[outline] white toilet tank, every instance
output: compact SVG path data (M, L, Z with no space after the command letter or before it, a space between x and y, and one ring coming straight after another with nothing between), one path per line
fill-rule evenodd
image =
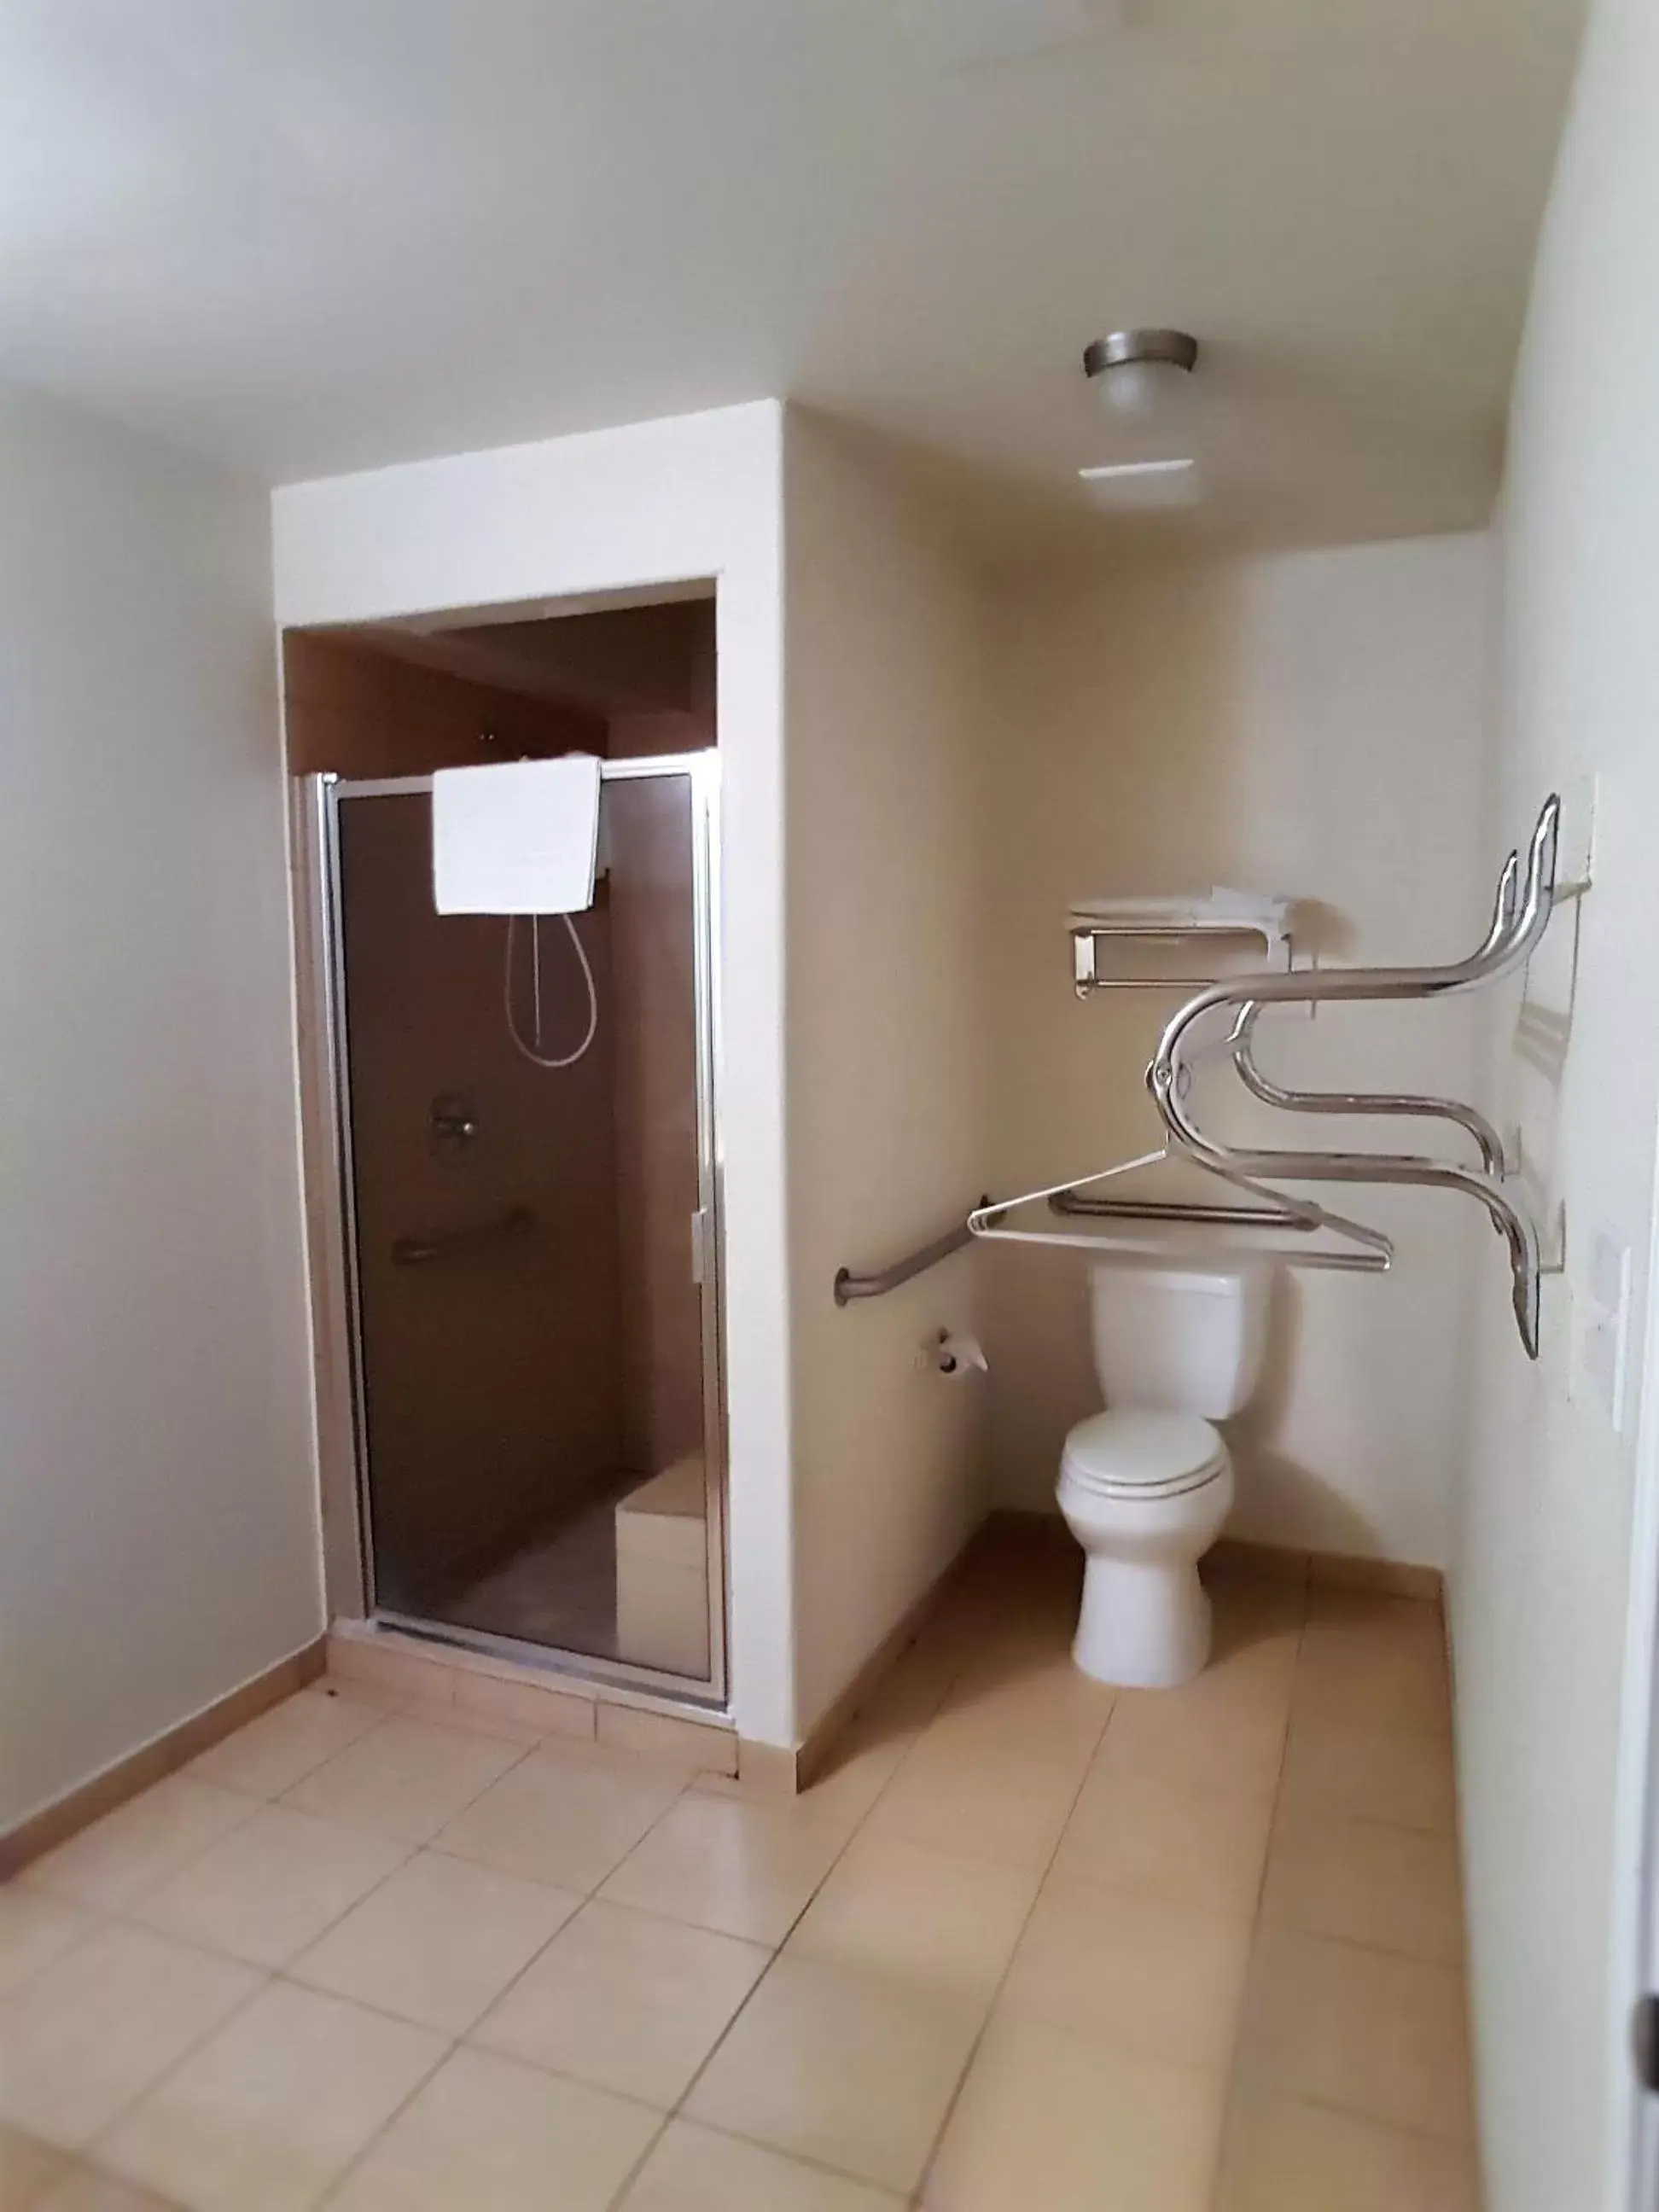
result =
M1097 1372L1107 1407L1189 1412L1209 1420L1223 1420L1243 1409L1256 1386L1265 1351L1272 1278L1270 1264L1253 1260L1212 1264L1118 1261L1091 1269L1092 1346Z

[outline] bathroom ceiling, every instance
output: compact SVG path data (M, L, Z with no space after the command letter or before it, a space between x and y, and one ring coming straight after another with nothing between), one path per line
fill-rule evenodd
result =
M1175 537L1254 544L1312 543L1477 525L1489 510L1530 258L1572 62L1580 0L8 0L0 12L0 370L280 482L785 393L848 422L927 482L990 558L1017 562ZM1079 368L1089 337L1133 323L1175 323L1203 342L1188 420L1130 431L1106 422ZM1075 478L1079 467L1165 453L1195 451L1207 493L1197 508L1154 518L1094 514Z

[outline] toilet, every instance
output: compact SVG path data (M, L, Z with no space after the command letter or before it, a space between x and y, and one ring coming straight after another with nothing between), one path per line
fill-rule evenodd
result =
M1235 1496L1231 1455L1215 1424L1243 1410L1256 1386L1265 1348L1273 1270L1254 1259L1211 1264L1125 1260L1091 1269L1091 1335L1096 1370L1108 1408L1074 1425L1066 1438L1057 1495L1062 1515L1086 1554L1084 1597L1073 1654L1080 1670L1103 1682L1142 1687L1171 1687L1200 1673L1210 1654L1210 1605L1198 1578L1197 1562L1218 1535Z

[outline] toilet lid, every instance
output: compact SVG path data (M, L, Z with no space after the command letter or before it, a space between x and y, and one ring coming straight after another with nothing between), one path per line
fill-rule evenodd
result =
M1127 1409L1105 1411L1076 1425L1066 1437L1061 1472L1085 1488L1115 1493L1165 1496L1197 1487L1220 1474L1227 1464L1226 1447L1215 1427L1200 1418L1184 1413Z

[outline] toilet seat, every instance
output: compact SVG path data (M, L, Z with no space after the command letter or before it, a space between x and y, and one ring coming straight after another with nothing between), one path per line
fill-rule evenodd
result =
M1077 1425L1066 1437L1061 1467L1061 1480L1090 1494L1123 1498L1161 1499L1197 1490L1222 1476L1230 1465L1226 1446L1212 1425L1192 1414L1126 1408L1104 1411Z

